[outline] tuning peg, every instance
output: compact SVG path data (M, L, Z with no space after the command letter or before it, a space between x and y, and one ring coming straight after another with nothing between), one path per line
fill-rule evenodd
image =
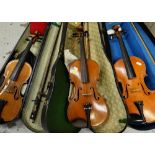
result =
M112 40L115 34L115 31L113 29L109 29L108 31L107 29L107 34L108 34L111 40Z
M122 27L119 25L115 25L115 28L117 26L118 27L118 31L124 34L128 33L126 32L128 31L122 30Z
M30 41L33 36L28 36L28 38L26 38L26 41Z
M88 31L84 31L84 36L89 37L89 32Z
M40 38L38 38L36 42L42 42L42 38L43 39L41 36Z
M116 32L112 29L108 29L110 30L107 30L107 34L110 35L114 35L115 33Z
M25 39L26 41L30 41L30 39L28 38Z
M43 39L44 37L43 36L39 36L39 39Z
M118 30L120 32L122 31L122 27L121 29L120 24Z
M76 32L72 34L72 37L79 37L80 36L78 32L77 34Z
M38 40L35 42L37 42L41 43L42 41L43 40Z

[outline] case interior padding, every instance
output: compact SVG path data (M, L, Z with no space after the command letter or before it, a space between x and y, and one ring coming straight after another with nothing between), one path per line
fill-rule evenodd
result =
M31 22L30 25L30 33L33 34L37 32L41 35L43 36L45 34L46 28L48 24L47 22Z
M120 132L124 130L126 126L127 117L126 110L123 103L119 93L117 89L113 72L112 67L107 58L103 50L103 48L101 42L100 36L97 23L89 23L89 31L91 59L95 60L99 65L100 67L100 78L97 84L97 87L100 94L107 100L107 104L109 109L109 117L106 122L94 128L93 127L94 132L108 132L106 133L113 132ZM69 49L70 52L74 55L79 58L80 50L79 40L76 38L72 38L71 36L74 31L75 30L71 28L68 32L68 37L67 37L65 49ZM68 57L64 59L69 59Z
M52 61L50 61L52 56L53 56L53 51L58 37L59 29L60 29L59 26L56 26L52 24L52 25L48 33L47 39L43 50L41 55L39 58L37 66L34 72L34 75L32 79L31 85L28 92L26 101L25 102L25 106L23 110L22 117L23 120L26 126L30 129L35 132L42 132L44 131L42 127L41 120L41 115L44 101L43 103L42 98L40 103L39 108L35 122L31 119L30 118L34 105L34 100L36 99L37 95L41 93L40 91L43 86L42 85L43 81L46 77L45 76L48 71L48 66L51 65ZM46 79L47 83L49 82L48 79ZM46 88L45 85L44 88ZM50 72L49 73L50 75Z

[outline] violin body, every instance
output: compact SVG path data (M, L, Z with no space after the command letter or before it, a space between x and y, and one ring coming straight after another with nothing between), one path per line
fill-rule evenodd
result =
M142 102L143 104L143 114L147 123L151 123L155 122L155 92L148 89L144 81L144 79L146 75L146 67L144 62L140 59L134 56L131 56L130 59L136 75L136 77L129 79L127 75L126 69L124 64L123 59L118 60L114 65L115 70L117 79L121 83L122 87L122 95L124 98L125 104L126 104L128 108L129 114L134 115L139 115L139 111L136 105L136 102Z
M31 74L32 70L31 66L27 63L24 63L23 67L22 68L16 81L12 81L10 78L11 73L15 70L14 69L18 62L18 60L14 60L10 62L9 62L6 67L4 74L5 79L0 88L0 100L2 100L6 101L6 103L4 107L1 112L0 118L4 121L6 122L11 121L17 117L21 109L22 105L22 100L23 98L21 94L21 90L24 83L26 83L29 78Z
M70 82L72 83L73 87L73 89L69 98L69 104L67 112L67 114L69 121L73 122L77 120L80 120L86 122L87 120L86 114L84 108L86 104L90 104L91 105L90 118L90 123L92 127L93 127L97 126L106 121L108 114L108 110L105 99L103 97L99 96L101 95L97 92L96 83L99 78L99 76L100 70L98 64L94 61L90 59L87 59L86 61L88 70L89 82L85 83L82 82L81 77L81 64L80 66L81 61L79 60L77 60L71 63L69 66ZM84 127L85 127L85 125L81 126Z

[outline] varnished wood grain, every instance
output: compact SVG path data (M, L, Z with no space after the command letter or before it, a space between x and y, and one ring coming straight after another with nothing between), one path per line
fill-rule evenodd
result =
M6 105L5 105L0 114L0 118L7 122L12 120L18 117L20 111L22 106L22 101L23 97L21 95L21 89L24 83L26 83L26 82L30 76L32 71L31 66L27 63L25 63L19 75L17 80L16 81L12 81L9 79L11 74L13 71L18 61L19 60L14 60L7 64L4 75L5 79L3 83L0 88L0 100L4 100L7 101Z
M122 94L124 98L124 101L128 108L129 112L129 114L139 114L138 110L135 105L134 102L137 101L142 101L143 103L143 108L144 116L146 120L146 122L151 123L155 122L155 91L150 91L152 90L148 89L144 81L144 79L146 75L146 67L144 62L140 59L134 56L131 56L130 59L131 62L135 72L136 73L136 77L129 79L128 78L123 60L121 59L116 62L114 66L116 73L117 78L118 80L121 84L123 89Z
M86 115L84 110L84 106L86 103L90 103L92 106L91 112L90 115L91 126L97 126L106 121L106 120L108 116L108 109L106 104L106 100L102 97L100 95L97 91L96 84L96 83L99 78L99 76L100 70L98 65L95 61L88 59L87 60L88 74L89 78L89 82L87 83L82 83L81 80L81 75L80 60L77 60L71 63L69 66L70 80L74 87L72 91L71 95L69 98L69 105L67 110L67 114L69 121L73 122L74 120L78 120L78 119L82 120L87 121ZM86 96L83 94L87 94ZM79 94L78 92L79 90Z

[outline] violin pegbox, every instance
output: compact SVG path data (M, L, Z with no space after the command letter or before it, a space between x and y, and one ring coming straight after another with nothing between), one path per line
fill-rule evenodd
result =
M120 25L115 25L112 27L115 32L116 35L116 33L119 34L117 33L126 34L126 31L123 29L122 28Z
M45 33L46 29L48 25L48 22L31 22L30 25L30 36L25 40L30 41L35 35L36 37L36 41L34 42L41 42Z
M107 30L107 33L110 37L110 39L114 39L112 38L116 37L117 33L125 33L125 31L123 31L120 25L114 25L112 28L112 29Z
M111 28L116 32L114 33L118 32L122 32L122 29L120 25L115 25Z
M42 42L43 36L38 36L38 37L35 42ZM30 35L27 39L26 37L26 41L30 41L34 36L35 35Z

